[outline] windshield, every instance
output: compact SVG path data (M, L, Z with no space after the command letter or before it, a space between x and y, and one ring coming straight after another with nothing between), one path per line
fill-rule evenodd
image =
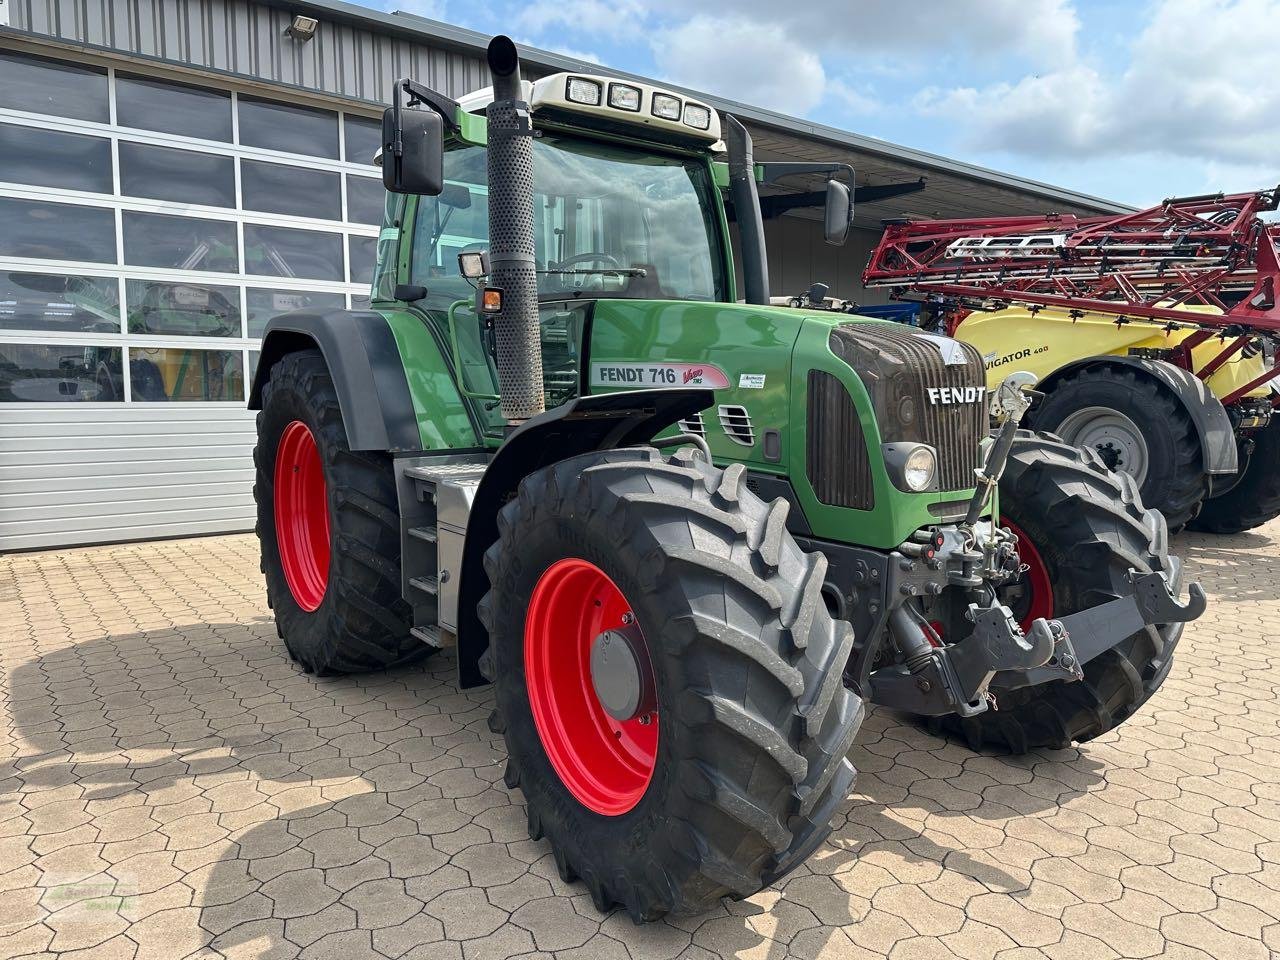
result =
M723 260L713 204L713 187L704 161L650 154L635 149L548 132L534 142L535 174L535 242L540 299L612 297L717 301L726 299ZM411 282L424 285L435 305L472 297L474 288L458 274L457 252L487 247L487 181L485 148L458 144L445 154L446 190L438 197L420 197L415 223L411 265Z

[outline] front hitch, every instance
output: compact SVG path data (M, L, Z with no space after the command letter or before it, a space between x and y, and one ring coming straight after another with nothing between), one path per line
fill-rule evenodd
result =
M1178 600L1178 575L1172 582L1163 572L1140 573L1132 569L1128 575L1134 589L1132 594L1077 613L1047 621L1042 617L1032 624L1033 631L1042 623L1063 633L1063 651L1048 662L1026 670L1002 671L993 680L991 685L1004 691L1035 685L1055 679L1073 679L1062 674L1064 665L1079 677L1082 666L1135 633L1149 626L1183 624L1199 619L1207 607L1206 595L1198 581L1188 584L1188 601L1184 604Z
M1138 631L1152 625L1179 624L1197 619L1206 610L1206 597L1199 583L1190 583L1188 603L1179 603L1176 586L1161 572L1142 573L1130 572L1134 593L1075 614L1053 619L1037 618L1024 633L1006 605L970 606L968 616L975 630L962 641L945 646L932 644L925 629L901 606L889 618L889 627L900 649L911 652L904 663L879 668L869 675L872 702L924 716L956 715L973 716L999 704L991 690L1006 691L1056 680L1071 682L1083 679L1083 665Z

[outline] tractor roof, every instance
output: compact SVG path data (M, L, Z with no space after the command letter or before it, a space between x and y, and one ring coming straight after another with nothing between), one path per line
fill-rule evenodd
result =
M673 137L717 152L722 151L720 117L714 109L683 94L640 82L579 73L563 72L523 83L525 96L533 113L575 114L588 126L594 121L615 128L633 128L637 136L646 137L646 132L655 139L668 140ZM487 87L465 95L459 102L464 111L481 113L493 99L492 88Z

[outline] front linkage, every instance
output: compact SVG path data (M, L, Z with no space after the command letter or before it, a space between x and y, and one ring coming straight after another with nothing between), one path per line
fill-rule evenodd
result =
M988 449L966 517L958 523L923 531L887 555L848 547L838 566L852 570L851 614L858 637L870 638L858 648L846 671L846 684L873 702L919 715L973 717L999 705L994 690L1010 691L1058 680L1070 683L1084 680L1084 665L1147 626L1181 624L1197 619L1206 610L1206 596L1198 583L1189 584L1189 603L1179 603L1180 568L1171 572L1128 570L1133 593L1073 614L1031 620L1024 628L996 591L1026 570L1017 553L1018 539L1010 529L980 519L1002 476L1018 433L1018 425L1030 405L1035 376L1015 372L992 396L992 414L999 428ZM926 618L916 599L948 595L964 597L963 618L973 630L959 642L944 644L939 623ZM896 656L885 645L892 638Z

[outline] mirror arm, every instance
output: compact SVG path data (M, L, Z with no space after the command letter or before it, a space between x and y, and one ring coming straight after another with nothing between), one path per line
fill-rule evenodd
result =
M802 175L847 173L851 191L856 187L855 170L851 164L836 162L799 162L769 161L758 164L762 169L762 183L773 184L788 176Z
M461 132L457 119L457 113L460 108L459 103L409 78L404 78L396 82L393 103L397 130L400 127L401 95L402 91L408 98L406 106L425 105L442 117L447 131L451 133ZM397 144L397 156L402 155L398 151L401 145Z

